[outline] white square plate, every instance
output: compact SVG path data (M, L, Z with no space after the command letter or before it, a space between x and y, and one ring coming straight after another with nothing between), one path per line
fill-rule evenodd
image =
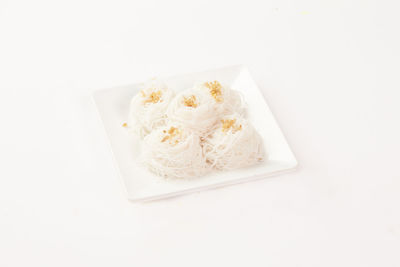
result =
M250 75L249 71L244 66L234 66L220 69L190 74L181 75L163 79L169 87L178 92L187 88L198 82L212 80L217 80L224 84L231 86L231 88L242 92L248 105L248 118L262 137L268 156L268 160L261 164L249 168L239 169L234 171L214 172L208 175L194 179L164 179L156 176L137 164L137 152L138 140L129 135L122 124L127 121L130 100L138 92L139 84L102 90L94 92L94 99L110 142L115 162L129 199L135 201L144 201L158 199L196 191L262 178L293 169L297 166L297 162L259 89Z

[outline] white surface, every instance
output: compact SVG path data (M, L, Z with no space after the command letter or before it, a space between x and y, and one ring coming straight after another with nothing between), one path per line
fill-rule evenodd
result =
M297 166L297 162L283 134L264 99L260 90L252 78L246 66L230 66L222 68L187 74L182 74L162 78L169 88L177 93L188 88L199 82L218 80L222 84L240 92L245 98L247 105L247 117L261 137L264 147L268 155L265 161L253 166L232 171L214 172L195 179L161 179L138 164L140 142L139 138L132 138L121 125L128 119L129 107L132 97L139 93L140 84L136 84L100 90L96 90L93 95L100 119L103 124L111 146L111 152L116 163L116 168L124 186L128 198L133 201L141 201L154 200L233 184L259 179L289 171Z
M400 266L400 170L398 166L400 146L400 96L398 71L400 59L398 1L306 1L119 1L35 1L1 0L0 5L0 160L0 266L278 266ZM104 152L108 147L90 97L91 90L135 83L142 77L197 71L240 63L247 64L256 82L261 88L300 164L299 170L291 174L167 200L136 205L127 201L121 189L109 154Z

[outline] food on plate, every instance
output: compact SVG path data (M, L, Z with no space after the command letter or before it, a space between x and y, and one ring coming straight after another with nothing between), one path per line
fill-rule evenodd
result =
M149 170L162 177L188 178L204 175L213 170L219 171L236 169L251 166L265 159L263 144L259 134L246 118L246 105L240 93L216 81L208 81L197 84L175 95L173 91L165 84L157 80L152 80L143 85L140 92L131 101L130 111L128 123L125 127L142 138L141 161Z
M209 164L207 164L206 159L203 154L203 148L200 142L200 137L191 131L184 128L184 127L171 123L164 127L161 127L153 131L144 138L141 159L142 163L150 170L159 176L166 177L185 178L199 176L206 174L211 169Z
M210 163L213 168L220 170L229 170L251 166L264 159L264 151L261 139L257 132L251 124L239 114L232 114L234 115L225 116L220 119L218 126L204 141L203 146L207 162Z
M217 110L219 115L228 115L234 113L244 114L245 108L245 103L242 96L238 91L230 89L229 87L221 85L218 81L210 81L208 82L200 83L195 86L196 89L207 93L207 95L213 99Z
M127 126L129 130L137 134L142 138L155 129L161 126L165 125L165 121L166 117L165 113L170 103L174 96L174 93L166 84L159 80L155 79L152 79L142 85L138 94L133 97L131 101L128 121Z
M167 115L168 119L178 122L186 128L191 130L201 135L203 135L212 130L218 119L217 112L217 107L214 101L209 96L207 91L201 90L198 88L191 88L177 94L175 98L171 102L167 110Z

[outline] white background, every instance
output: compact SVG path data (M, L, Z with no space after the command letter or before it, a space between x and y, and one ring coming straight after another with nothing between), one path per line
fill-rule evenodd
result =
M341 0L207 1L96 1L82 0L56 1L0 0L0 266L331 266L400 266L400 98L399 7L396 1ZM115 172L108 145L90 95L93 90L139 82L156 75L171 75L242 63L248 65L301 164L297 172L263 180L146 204L131 204L125 197Z

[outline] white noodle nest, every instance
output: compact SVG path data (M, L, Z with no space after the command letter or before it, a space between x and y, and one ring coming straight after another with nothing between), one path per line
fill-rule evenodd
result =
M155 129L165 124L166 117L165 113L170 103L174 96L174 92L167 87L165 83L156 79L152 79L142 85L141 90L131 101L128 122L128 126L130 131L135 133L142 138ZM158 101L151 102L149 98L153 92L156 94L161 91Z
M240 93L223 86L221 88L221 101L217 101L210 93L210 89L203 83L197 85L178 94L176 96L172 101L167 111L167 115L170 120L178 122L182 124L186 127L202 136L205 136L213 130L220 116L235 113L243 114L245 110L245 103ZM185 99L195 96L195 102L197 106L193 107L185 105Z
M144 138L143 147L141 158L141 162L151 171L160 176L165 177L186 178L200 176L205 174L210 171L210 167L207 163L203 153L203 149L201 145L199 136L194 133L175 124L168 124L170 125L156 129ZM164 141L171 127L176 127L180 133Z
M216 101L210 93L210 89L206 85L206 83L199 83L194 86L194 89L202 92L206 92L210 100L208 101L212 101L215 103L217 111L220 116L226 115L230 115L234 113L238 113L239 114L244 115L246 108L246 104L242 95L239 91L233 90L227 86L221 84L221 95L220 102Z
M187 128L201 135L203 135L210 131L215 124L218 118L216 115L217 109L213 101L211 101L206 91L199 90L195 88L191 88L180 93L172 100L169 107L167 111L167 115L170 120L175 121L183 125ZM195 107L186 106L184 103L185 98L194 97L195 97L197 106Z
M251 124L238 114L232 114L234 115L227 116L221 119L228 120L235 120L235 127L239 127L241 124L241 129L230 128L230 129L224 131L222 127L223 123L221 121L215 131L207 138L205 140L203 144L204 150L207 160L212 166L214 168L220 170L230 170L250 166L265 159L267 157L265 156L261 138Z

